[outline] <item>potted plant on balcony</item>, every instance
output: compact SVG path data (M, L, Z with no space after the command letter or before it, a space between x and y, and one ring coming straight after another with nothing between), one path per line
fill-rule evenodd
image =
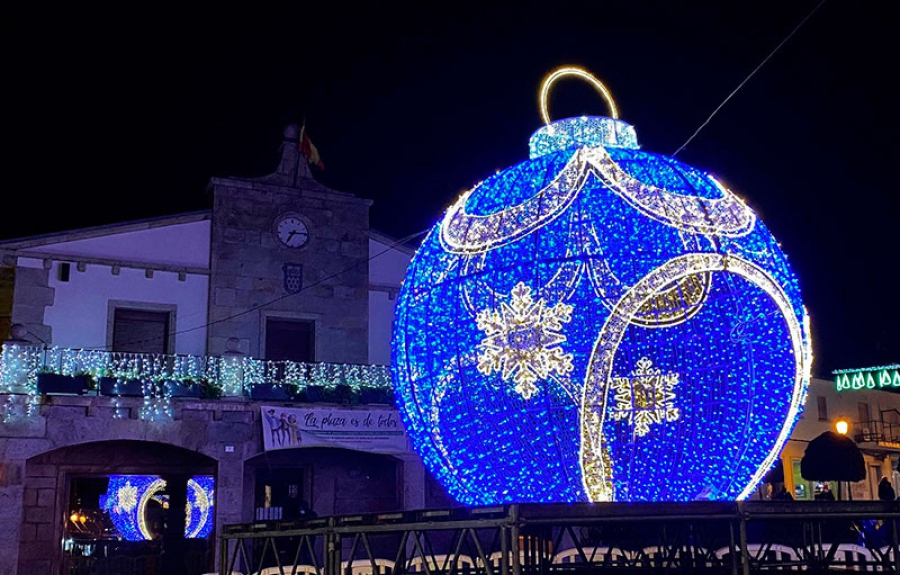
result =
M196 382L200 389L201 397L207 399L217 399L221 398L223 394L223 390L221 386L205 377L201 377Z
M351 385L344 383L340 383L335 385L333 394L334 402L344 405L350 405L358 403L359 397Z

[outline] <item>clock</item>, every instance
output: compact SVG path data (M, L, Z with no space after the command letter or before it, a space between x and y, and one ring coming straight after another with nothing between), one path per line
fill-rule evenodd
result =
M299 248L305 245L309 239L309 232L306 223L296 214L285 214L276 218L275 225L275 232L280 242L285 246L291 248Z

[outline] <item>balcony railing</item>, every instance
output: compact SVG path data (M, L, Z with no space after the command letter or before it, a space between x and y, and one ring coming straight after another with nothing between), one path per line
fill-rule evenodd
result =
M854 438L857 443L876 443L880 445L894 445L900 448L900 423L888 421L879 421L867 421L854 423Z
M140 394L148 399L170 401L174 389L186 386L205 398L230 397L297 399L314 400L313 393L321 400L348 403L351 398L363 396L368 392L378 392L388 398L392 392L391 378L388 366L378 365L330 363L309 363L255 359L233 351L221 357L113 352L98 350L56 348L15 342L5 342L0 355L0 393L22 397L26 412L31 413L43 393L41 383L47 374L76 377L80 375L92 392L115 396L122 395L127 383L137 383ZM101 389L101 383L114 383Z

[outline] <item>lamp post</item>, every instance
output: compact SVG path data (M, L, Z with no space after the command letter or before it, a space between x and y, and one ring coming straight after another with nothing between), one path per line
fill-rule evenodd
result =
M839 417L835 422L835 429L837 433L843 436L847 435L849 428L849 422L843 417ZM838 500L842 499L841 498L841 483L843 482L838 481ZM852 500L852 495L848 482L848 489L847 487L848 495L849 499Z

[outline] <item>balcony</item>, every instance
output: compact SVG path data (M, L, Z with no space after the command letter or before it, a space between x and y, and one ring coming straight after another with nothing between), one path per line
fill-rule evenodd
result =
M27 417L37 412L42 396L56 394L109 396L114 401L121 397L142 397L148 406L146 418L150 419L169 412L172 399L181 396L207 400L236 399L288 402L323 402L349 405L363 403L393 403L393 392L389 367L380 365L322 363L304 363L289 361L274 361L251 358L237 352L228 352L221 357L113 352L98 350L53 348L27 343L5 342L0 355L0 393L8 397L2 408L4 421L17 417Z
M861 447L874 447L887 450L900 452L900 423L882 420L880 421L866 421L854 423L854 438L857 444Z

